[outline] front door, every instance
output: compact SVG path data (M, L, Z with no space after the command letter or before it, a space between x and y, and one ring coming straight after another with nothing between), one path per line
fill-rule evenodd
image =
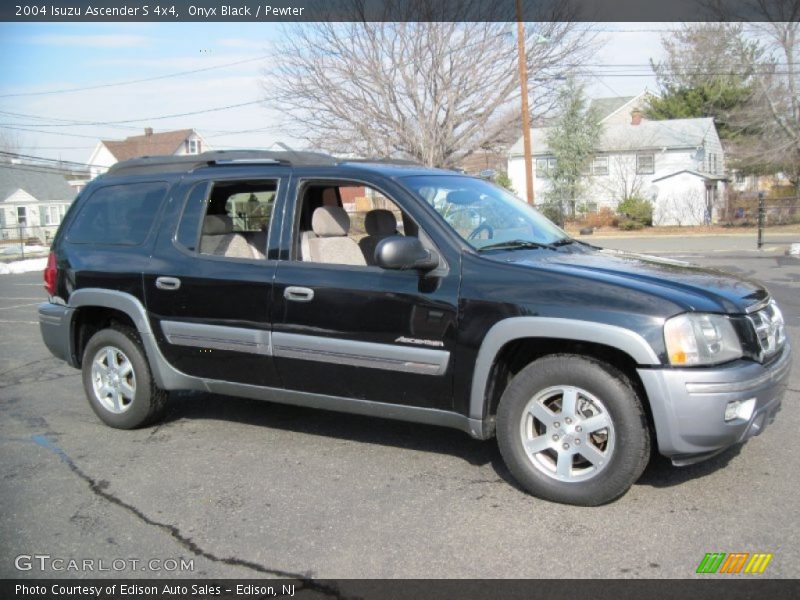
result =
M375 245L388 235L412 235L425 237L410 214L397 199L373 185L332 179L297 181L286 200L294 205L287 208L286 219L293 218L294 227L284 224L285 243L281 243L285 260L278 260L273 295L273 350L275 363L284 386L291 390L436 409L451 409L458 289L458 265L437 277L427 277L415 271L389 271L372 265Z

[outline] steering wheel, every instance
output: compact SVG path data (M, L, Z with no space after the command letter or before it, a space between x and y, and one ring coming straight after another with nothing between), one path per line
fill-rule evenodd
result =
M468 240L472 240L477 238L485 230L488 234L488 239L493 239L494 233L494 228L486 221L484 221L471 231L467 237Z

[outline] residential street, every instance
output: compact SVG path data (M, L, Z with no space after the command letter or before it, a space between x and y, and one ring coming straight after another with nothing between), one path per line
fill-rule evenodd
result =
M782 412L764 434L705 463L680 469L658 459L624 498L595 509L563 506L535 499L513 486L494 442L477 442L459 431L202 394L173 394L166 423L132 432L109 429L96 418L84 397L79 373L51 356L40 340L35 305L44 298L40 273L0 276L0 454L0 540L0 577L114 576L121 577L265 577L310 576L318 578L513 578L692 577L706 552L774 552L764 577L800 578L800 454L792 448L800 422L800 258L783 255L783 250L755 252L753 238L717 236L705 256L692 254L692 261L759 279L766 283L784 311L795 350L794 368ZM74 573L15 570L15 556L35 554L82 559L194 560L194 571L126 569L122 571ZM586 238L594 244L685 257L698 242L690 238Z

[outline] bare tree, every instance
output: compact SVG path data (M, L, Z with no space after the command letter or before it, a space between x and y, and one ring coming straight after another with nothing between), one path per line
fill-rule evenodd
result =
M758 132L750 139L743 139L736 149L738 155L757 166L778 167L787 175L795 187L800 187L800 0L749 0L735 4L745 11L740 14L730 13L730 5L718 0L700 0L718 18L733 20L751 20L733 40L744 69L751 69L754 92L749 100L731 116L731 123Z
M374 157L406 157L431 166L451 166L478 149L512 141L519 136L520 109L515 28L509 22L438 22L431 18L428 22L324 22L300 24L288 29L276 54L276 69L264 73L265 102L286 112L300 129L293 134L334 153ZM569 9L561 7L560 22L528 23L526 36L532 112L540 115L552 107L555 75L562 76L566 64L580 63L588 54L594 33L584 24L572 22ZM363 8L363 0L352 0L353 15ZM400 0L387 0L387 5L396 5Z

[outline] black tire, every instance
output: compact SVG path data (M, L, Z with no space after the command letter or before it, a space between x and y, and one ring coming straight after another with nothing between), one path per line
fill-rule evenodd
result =
M507 467L522 487L534 495L547 500L574 505L595 506L611 502L625 493L642 474L650 455L650 436L647 419L640 399L626 375L612 366L592 358L576 355L560 354L547 356L533 362L519 372L508 385L500 401L497 414L497 437L500 450ZM559 419L563 420L561 407L571 390L576 390L577 406L584 407L585 414L574 413L570 423L587 423L584 429L572 424L569 430ZM585 430L607 419L612 426L596 431L591 437ZM548 401L557 411L542 413L538 403L547 406ZM602 451L592 454L594 463L579 452L594 450ZM535 409L542 417L542 422L525 408ZM559 474L558 466L563 458L566 470ZM566 390L559 401L558 389L561 385ZM523 437L528 440L530 455L523 444ZM543 424L552 416L553 422L548 426ZM587 420L605 414L605 419Z
M169 393L157 387L154 381L138 334L132 329L122 326L115 326L97 332L91 337L84 350L82 362L82 377L85 393L94 412L106 424L117 429L132 429L144 426L158 420L163 414ZM111 349L114 357L114 368L118 369L116 385L118 390L125 390L116 395L119 411L115 411L113 390L106 393L95 389L95 383L99 386L105 382L105 375L112 377L111 370L107 369L108 359L93 370L95 358L103 360L100 354L107 355L106 349ZM123 369L125 374L121 376Z

